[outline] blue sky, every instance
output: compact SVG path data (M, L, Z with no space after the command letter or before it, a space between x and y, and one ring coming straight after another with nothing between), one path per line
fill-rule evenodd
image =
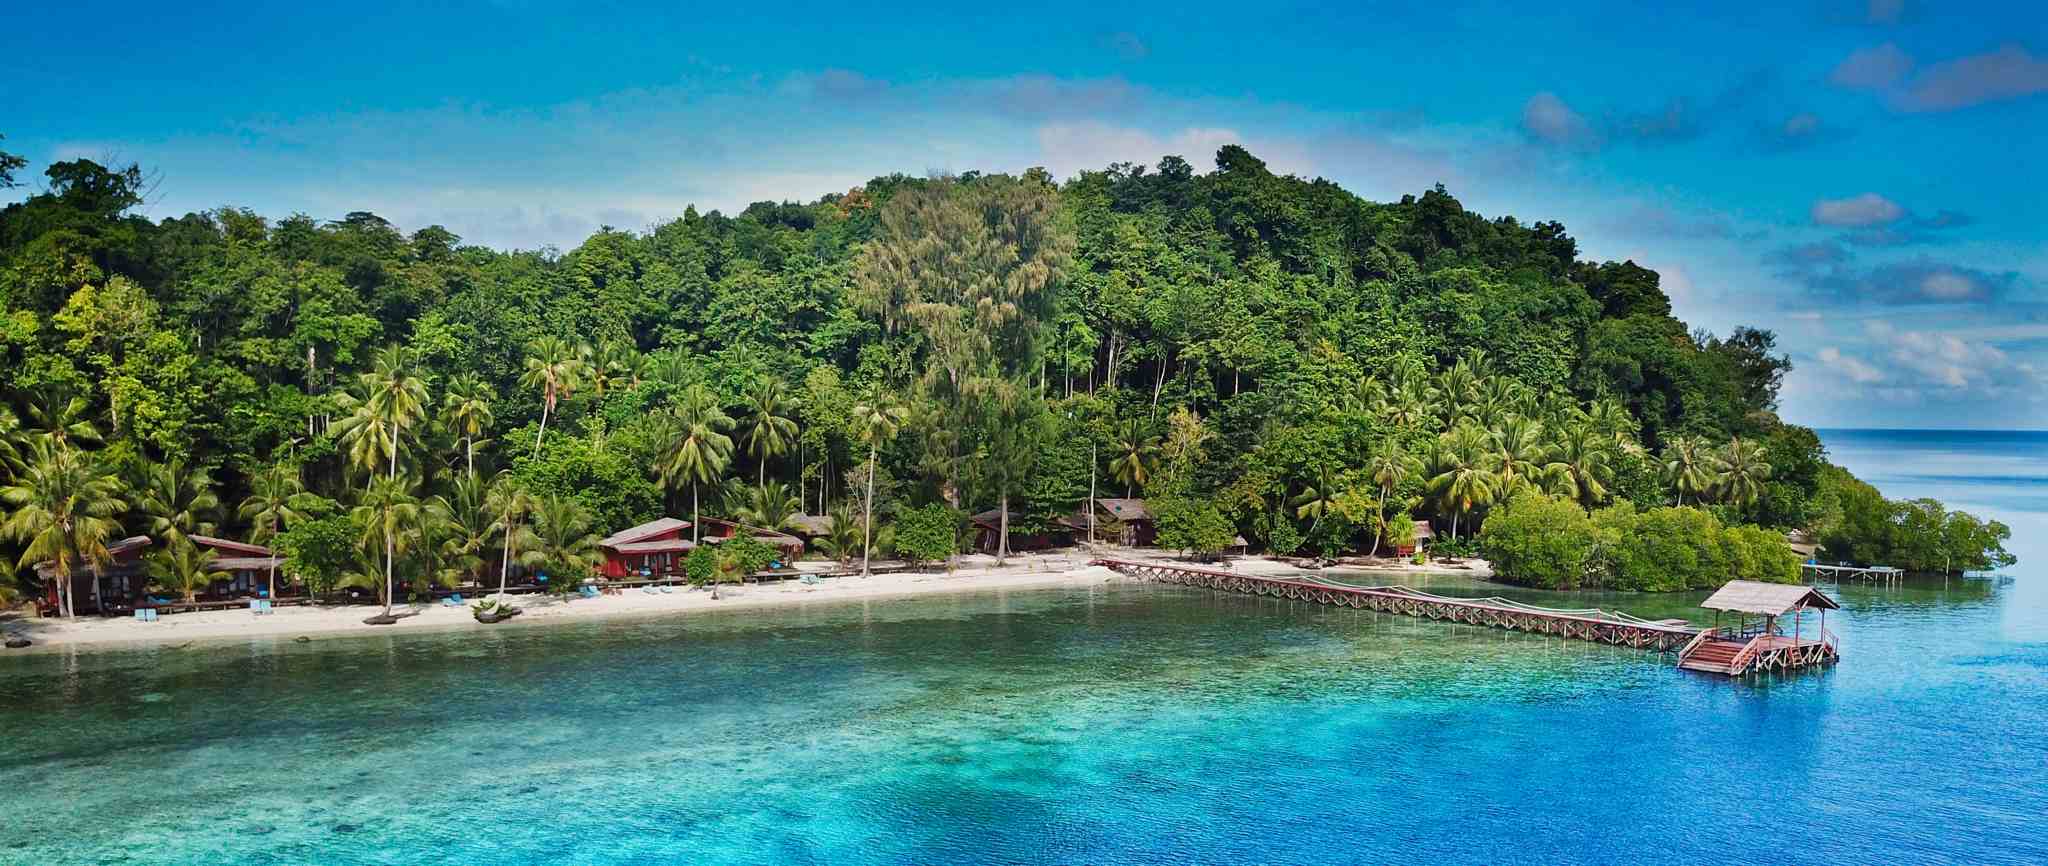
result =
M1681 318L1720 333L1742 323L1775 329L1798 367L1784 387L1783 414L1813 426L2048 427L2048 17L2037 5L1876 0L1771 4L1434 4L1396 9L1193 3L1154 8L1100 2L975 10L953 4L866 9L847 4L554 4L512 0L413 7L125 3L41 4L10 12L0 44L0 134L36 171L55 158L134 159L161 176L147 213L158 218L233 203L274 216L372 210L409 229L440 222L470 241L503 247L572 246L601 224L642 229L694 205L732 210L758 199L810 199L888 172L1046 167L1059 174L1175 153L1205 167L1219 144L1241 142L1278 170L1327 178L1381 200L1442 182L1479 212L1565 221L1590 257L1631 258L1662 272Z

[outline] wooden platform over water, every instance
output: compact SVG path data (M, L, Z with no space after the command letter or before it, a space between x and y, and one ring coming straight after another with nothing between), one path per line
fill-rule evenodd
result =
M1352 586L1319 579L1252 575L1217 569L1135 560L1104 558L1092 562L1134 578L1169 584L1272 597L1583 640L1623 647L1677 653L1680 668L1736 676L1767 670L1783 670L1832 663L1837 657L1835 637L1824 629L1817 638L1803 639L1767 634L1744 640L1729 640L1715 628L1703 629L1683 620L1647 620L1616 611L1544 608L1498 597L1464 598L1435 595L1404 586Z

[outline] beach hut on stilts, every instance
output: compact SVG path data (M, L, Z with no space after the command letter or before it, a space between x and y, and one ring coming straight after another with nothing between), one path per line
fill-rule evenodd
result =
M1826 626L1826 611L1840 609L1838 602L1811 586L1739 580L1729 582L1703 602L1700 607L1715 611L1715 626L1704 630L1681 650L1678 664L1683 669L1736 676L1763 671L1779 671L1831 664L1839 659L1839 640ZM1805 614L1818 611L1818 622L1809 623Z

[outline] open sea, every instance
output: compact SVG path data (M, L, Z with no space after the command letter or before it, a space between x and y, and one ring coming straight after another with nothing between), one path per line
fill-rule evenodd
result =
M250 643L69 656L0 655L0 864L1068 863L2048 863L2048 433L1822 431L1835 459L1895 497L1930 495L2009 523L2020 564L2001 576L1829 587L1846 609L1827 618L1845 642L1840 666L1786 677L1739 682L1677 671L1668 657L1577 642L1180 588L1116 585L469 633ZM1695 617L1698 598L1522 593L1528 600ZM1489 595L1499 588L1447 577L1431 589Z

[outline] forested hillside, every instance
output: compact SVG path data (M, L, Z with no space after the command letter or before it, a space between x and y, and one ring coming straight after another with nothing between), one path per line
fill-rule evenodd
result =
M1590 509L1703 506L1718 524L1849 531L1818 438L1775 417L1777 386L1789 367L1768 329L1696 334L1675 318L1654 272L1630 263L1584 261L1564 225L1472 214L1442 187L1392 203L1367 202L1326 181L1278 175L1234 145L1204 174L1177 157L1056 180L1040 172L927 179L892 176L809 203L758 203L733 216L693 210L646 230L603 229L572 250L502 251L470 246L439 225L404 231L371 213L272 218L233 208L153 221L138 215L144 176L79 160L46 166L38 190L0 213L0 348L10 564L133 532L173 538L209 527L236 537L324 533L360 547L351 558L305 553L295 562L332 580L448 580L480 572L505 543L508 514L522 560L586 562L589 538L662 514L731 514L771 525L798 511L841 514L832 552L850 556L871 476L878 529L917 509L1009 507L1017 524L1038 527L1086 499L1092 459L1102 494L1150 496L1174 545L1212 550L1240 532L1257 547L1289 552L1371 550L1407 531L1409 513L1463 538L1515 497L1545 493ZM66 541L50 528L65 507L91 518ZM99 501L59 505L61 489L91 489ZM1992 523L1973 566L2000 556ZM6 182L28 182L31 167L10 159Z

